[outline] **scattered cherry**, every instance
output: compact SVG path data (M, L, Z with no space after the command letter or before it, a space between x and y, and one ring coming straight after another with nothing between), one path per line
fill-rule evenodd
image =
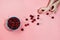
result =
M39 25L39 23L36 24Z
M30 24L28 23L26 24L24 25L27 26Z
M28 21L27 17L26 20L27 21Z
M32 23L36 21L36 19L34 19L33 18Z
M49 13L46 13L46 15L49 15Z
M53 19L54 19L54 16L50 17Z
M21 27L21 31L24 31L23 27L22 29Z

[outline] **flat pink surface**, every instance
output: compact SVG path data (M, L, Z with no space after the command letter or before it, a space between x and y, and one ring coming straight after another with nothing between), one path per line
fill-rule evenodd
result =
M25 19L26 16L27 18L29 14L32 14L37 15L38 13L37 14L37 9L41 7L45 7L48 3L49 0L0 0L0 40L60 40L60 5L59 7L56 14L55 15L55 19L52 20L49 16L43 15L41 15L41 20L37 21L41 23L38 27L36 24L29 23L32 24L28 27L24 28L25 30L23 32L19 31L14 32L6 30L5 26L6 24L5 23L8 18L14 16L15 16L21 19L21 21L22 27L25 22L24 18ZM30 21L29 20L29 22L30 22ZM4 25L4 24L5 24L5 25Z

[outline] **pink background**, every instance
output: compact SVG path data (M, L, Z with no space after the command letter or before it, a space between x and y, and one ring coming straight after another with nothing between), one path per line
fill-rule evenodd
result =
M0 0L0 40L60 40L60 10L59 12L60 8L60 5L59 7L56 14L55 15L55 19L52 20L49 16L43 15L41 15L41 20L37 21L38 22L42 23L38 26L35 24L29 23L32 24L28 27L24 28L25 30L23 32L19 31L14 32L6 30L5 26L6 24L5 23L8 18L14 16L16 16L21 19L21 26L22 24L22 27L25 22L24 18L25 19L26 16L27 18L29 14L32 14L37 15L38 13L37 14L37 9L41 7L45 7L48 3L49 0ZM30 22L30 21L29 20L29 22ZM5 24L5 25L4 26L4 24Z

